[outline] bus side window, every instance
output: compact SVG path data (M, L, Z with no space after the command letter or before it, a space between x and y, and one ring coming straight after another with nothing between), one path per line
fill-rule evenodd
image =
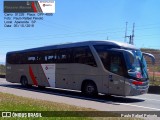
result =
M35 56L29 56L28 58L28 62L29 64L33 64L35 62L36 58Z
M58 55L58 59L59 57L58 62L61 63L67 63L68 55L68 54L66 49L60 49Z
M7 59L8 61L7 62L11 64L19 64L19 62L20 56L16 53L12 54L7 55Z
M110 54L110 64L109 71L110 71L116 74L120 75L124 75L124 69L122 61L122 59L121 55L117 54Z
M25 53L21 53L23 54L20 54L20 59L19 64L28 64L28 62L27 57Z
M52 63L54 59L54 56L52 55L48 55L47 58L47 63Z
M97 66L94 58L89 47L77 47L79 48L74 48L73 52L74 51L73 57L74 55L74 63L79 63L88 65L96 67Z
M56 50L48 50L50 51L45 51L44 56L44 63L56 63Z
M31 64L38 64L42 61L42 57L41 52L29 52L31 53L27 53L27 57L28 55L27 60L28 62L26 63Z
M55 50L53 53L53 63L57 63L57 52Z

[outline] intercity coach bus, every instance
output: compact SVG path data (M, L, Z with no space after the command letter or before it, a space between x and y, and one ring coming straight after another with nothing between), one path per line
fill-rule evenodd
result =
M95 95L99 93L111 95L129 96L140 95L146 93L149 87L149 79L147 71L147 67L146 62L143 55L146 55L152 58L154 64L154 56L148 53L143 53L132 45L126 43L122 43L114 41L86 41L84 42L80 42L64 44L48 46L41 47L12 52L8 52L6 56L6 80L13 83L20 83L24 86L31 86L59 88L63 89L78 90L87 95Z

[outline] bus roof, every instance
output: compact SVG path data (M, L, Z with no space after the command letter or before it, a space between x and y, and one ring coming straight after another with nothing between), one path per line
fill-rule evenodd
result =
M136 49L137 51L137 48L133 45L127 43L114 41L105 40L103 41L85 41L81 42L69 43L54 45L47 46L34 48L28 49L17 51L12 51L15 52L19 53L24 52L39 51L47 50L56 49L63 48L78 47L82 46L97 45L108 45L113 46L119 48ZM13 53L11 52L10 52L8 53Z

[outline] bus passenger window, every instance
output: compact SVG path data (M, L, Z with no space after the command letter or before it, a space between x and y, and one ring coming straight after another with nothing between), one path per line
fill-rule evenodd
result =
M93 56L91 51L89 47L77 47L79 48L74 48L74 63L79 63L89 65L94 67L98 66L97 65L95 61L94 56Z
M57 55L58 59L58 63L69 63L70 61L70 49L60 49L58 52L58 57Z
M31 56L29 57L28 58L29 63L34 63L36 59L36 57Z
M110 66L109 70L114 73L120 75L124 75L123 68L122 60L120 56L118 55L111 55L110 60Z

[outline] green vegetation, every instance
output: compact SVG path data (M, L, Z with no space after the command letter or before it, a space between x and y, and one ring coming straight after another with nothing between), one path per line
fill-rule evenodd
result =
M160 86L160 76L158 76L154 75L156 76L151 76L149 77L150 81L150 85L156 86Z
M6 74L5 65L2 65L1 63L0 68L0 75L5 75Z
M154 71L156 72L160 72L160 65L158 66L154 66Z
M64 111L73 111L73 116L74 114L74 111L93 111L91 112L95 111L96 113L96 110L84 108L73 106L61 103L57 103L53 102L39 100L26 98L25 97L21 97L0 92L0 111L61 111L58 115L60 114L61 116L61 112ZM48 119L65 120L71 120L69 119L78 120L90 120L95 119L95 120L99 119L106 120L134 120L134 118L128 118L108 117L91 117L93 118L85 117L42 117L37 119L44 120ZM20 118L22 119L29 120L33 119L33 120L37 118ZM113 115L115 114L109 112L106 114L115 116ZM21 119L16 117L11 119L15 120L19 119ZM77 112L75 113L77 116L78 112ZM83 114L78 115L81 116L83 116ZM0 118L3 119L8 119L6 118ZM135 120L139 120L141 119L137 119ZM12 118L7 118L10 119Z

